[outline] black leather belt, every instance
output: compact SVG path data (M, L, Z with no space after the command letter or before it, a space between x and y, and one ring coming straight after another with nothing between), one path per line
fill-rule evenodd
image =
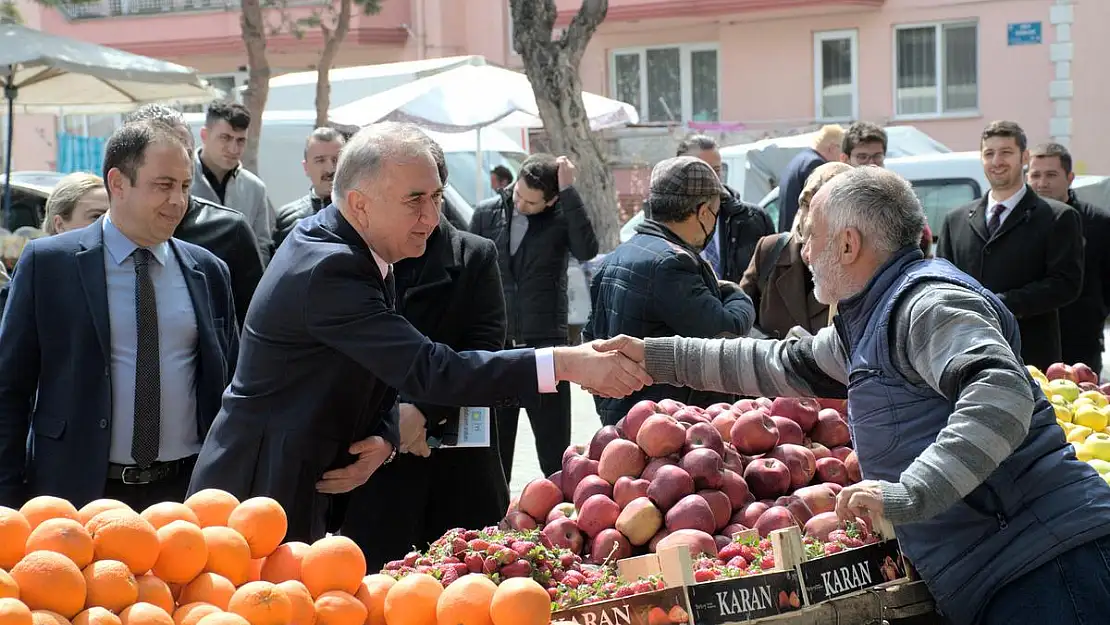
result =
M131 465L109 464L108 479L121 481L127 485L143 485L175 478L184 473L191 472L198 456L194 455L181 459L164 462L156 462L148 467L141 467L137 465Z

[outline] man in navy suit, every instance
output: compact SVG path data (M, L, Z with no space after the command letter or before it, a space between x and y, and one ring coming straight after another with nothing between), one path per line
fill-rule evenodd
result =
M196 456L219 407L220 395L228 380L239 349L234 305L227 266L204 248L171 238L188 205L192 166L186 147L168 126L151 120L122 125L107 142L103 169L110 202L108 213L86 228L29 242L19 260L0 327L0 504L15 507L34 495L56 495L79 505L101 497L119 499L139 511L157 501L183 500Z
M411 125L388 123L362 129L348 141L337 164L331 205L300 222L280 247L263 276L247 314L237 369L196 465L189 491L219 487L241 498L266 494L280 502L288 514L288 540L311 540L322 537L346 507L346 493L365 482L375 470L394 456L400 441L416 440L423 434L423 418L397 417L397 390L409 400L449 406L503 406L555 392L558 381L572 381L607 396L623 396L651 382L640 367L623 357L610 358L590 346L457 352L424 336L396 311L392 262L424 255L427 240L439 222L443 188L428 137Z

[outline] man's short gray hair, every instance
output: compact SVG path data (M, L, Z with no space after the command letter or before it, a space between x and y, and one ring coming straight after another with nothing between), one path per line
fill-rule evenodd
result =
M896 173L877 167L863 166L841 174L828 183L829 188L823 208L831 232L837 232L849 228L855 228L860 232L865 242L881 253L892 254L905 247L915 247L919 245L925 224L924 211L910 183Z
M350 138L340 154L333 183L332 199L341 205L349 191L361 188L365 183L375 178L382 170L384 163L393 160L425 156L432 159L429 145L433 141L414 124L394 122L382 122L362 128Z

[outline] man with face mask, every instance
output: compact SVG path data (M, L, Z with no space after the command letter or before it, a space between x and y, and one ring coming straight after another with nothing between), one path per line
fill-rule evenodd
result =
M308 194L278 209L276 217L276 229L274 235L274 249L277 249L297 224L303 219L314 214L331 203L332 184L336 170L339 154L345 142L343 135L333 128L327 127L315 128L306 141L302 165L312 184Z
M714 171L705 161L691 156L681 156L660 162L652 172L649 195L644 208L647 219L637 227L637 234L606 256L591 284L592 313L583 331L584 340L606 339L623 334L639 337L693 336L707 338L748 334L754 322L755 312L751 299L735 284L718 280L713 270L700 254L713 237L721 202L721 184ZM685 403L706 406L719 401L728 401L730 396L665 385L653 385L622 399L594 398L602 424L613 425L638 401L671 398Z

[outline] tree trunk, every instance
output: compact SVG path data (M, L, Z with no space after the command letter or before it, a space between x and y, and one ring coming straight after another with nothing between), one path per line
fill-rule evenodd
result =
M581 95L580 62L586 47L597 28L606 16L609 0L585 0L560 40L551 41L557 8L554 0L510 0L515 46L521 51L526 74L531 82L539 111L553 154L570 156L578 168L578 188L586 202L586 207L603 252L611 251L619 242L618 204L614 181L599 136L591 130Z
M352 9L352 0L340 0L339 12L333 29L321 23L320 27L323 35L324 45L317 63L317 77L315 103L316 111L316 118L315 127L321 127L327 125L330 106L330 81L329 74L341 45L349 31Z
M258 174L258 152L263 123L262 118L268 97L268 84L271 77L271 69L266 56L266 42L265 25L261 0L241 0L241 35L246 49L248 61L248 80L244 95L244 104L250 112L252 117L248 132L247 143L242 159L242 165L247 169Z

